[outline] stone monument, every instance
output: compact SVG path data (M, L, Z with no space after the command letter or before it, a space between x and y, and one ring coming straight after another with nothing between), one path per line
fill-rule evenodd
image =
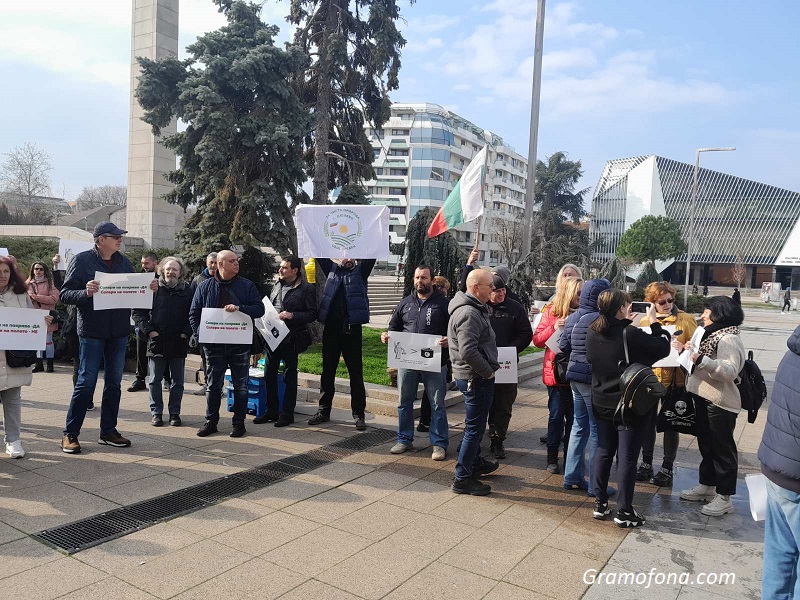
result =
M147 248L175 248L175 209L161 198L174 186L163 177L176 168L175 153L160 144L158 138L151 132L151 126L141 120L144 112L133 94L138 81L139 67L135 57L145 57L155 60L178 55L178 18L179 0L132 0L133 9L132 15L131 85L126 228L130 236L142 238ZM168 135L178 131L174 120L170 125L162 129L162 135Z

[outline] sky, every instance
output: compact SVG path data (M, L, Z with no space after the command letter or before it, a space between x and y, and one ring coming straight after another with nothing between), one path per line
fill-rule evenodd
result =
M594 188L606 160L653 153L691 164L697 147L736 146L735 153L703 153L700 165L800 192L800 122L800 79L796 77L800 50L795 38L800 22L800 3L795 0L721 0L649 2L638 0L548 0L546 10L538 158L563 150L584 167L580 188ZM85 185L126 184L128 125L131 0L0 0L0 154L30 141L51 154L53 194L73 199ZM521 154L528 155L536 0L416 0L398 0L403 19L400 25L407 42L403 50L399 89L390 94L394 102L435 102L496 133ZM180 0L180 52L199 35L225 23L210 0ZM292 37L285 19L289 3L270 0L264 4L262 19L281 27L280 42Z

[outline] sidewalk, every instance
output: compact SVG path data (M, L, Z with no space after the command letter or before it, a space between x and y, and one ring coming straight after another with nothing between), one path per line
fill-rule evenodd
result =
M678 491L695 484L699 457L693 437L683 436L674 492L638 485L636 505L644 509L648 523L640 530L629 532L591 518L592 504L584 494L563 491L563 477L545 472L545 448L537 441L547 428L546 390L540 383L521 387L507 444L508 457L491 480L493 495L483 498L457 496L448 491L455 461L431 462L427 438L416 438L416 452L390 456L388 443L244 495L66 557L33 539L28 534L360 435L340 410L326 427L309 427L299 418L296 426L282 429L248 423L248 436L235 440L228 437L229 421L221 421L221 435L197 439L194 431L202 422L204 398L184 396L184 428L150 427L146 393L123 393L119 429L133 440L133 448L119 450L96 444L99 411L89 413L82 435L83 455L65 456L58 446L71 388L69 369L61 366L56 374L35 374L33 388L24 390L23 441L29 456L21 460L0 459L0 585L7 597L44 599L76 595L81 598L201 598L364 599L425 597L470 599L561 598L759 598L763 523L754 523L749 513L743 475L758 471L756 452L766 417L764 408L755 425L740 417L737 428L740 457L740 493L734 498L738 512L716 520L700 515L700 505L678 501ZM743 337L770 381L784 352L786 338L800 322L800 316L748 310ZM735 572L734 585L590 586L584 580L586 571L648 573L652 569L687 574ZM449 411L453 450L461 433L463 410ZM393 419L370 416L368 426L395 429ZM312 414L314 406L301 403L297 411Z

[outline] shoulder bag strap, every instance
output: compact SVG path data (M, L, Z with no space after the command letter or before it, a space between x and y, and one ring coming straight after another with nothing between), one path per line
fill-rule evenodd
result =
M623 341L625 357L626 365L629 366L630 364L627 342L627 326L626 326L623 331Z

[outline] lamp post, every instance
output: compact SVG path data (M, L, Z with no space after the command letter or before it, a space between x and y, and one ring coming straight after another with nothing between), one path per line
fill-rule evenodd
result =
M700 148L696 150L696 161L695 161L689 225L689 237L687 245L686 270L685 277L684 302L684 310L688 310L689 281L691 261L694 238L694 224L698 190L699 161L701 152L728 152L735 151L736 147L718 147L716 148Z

